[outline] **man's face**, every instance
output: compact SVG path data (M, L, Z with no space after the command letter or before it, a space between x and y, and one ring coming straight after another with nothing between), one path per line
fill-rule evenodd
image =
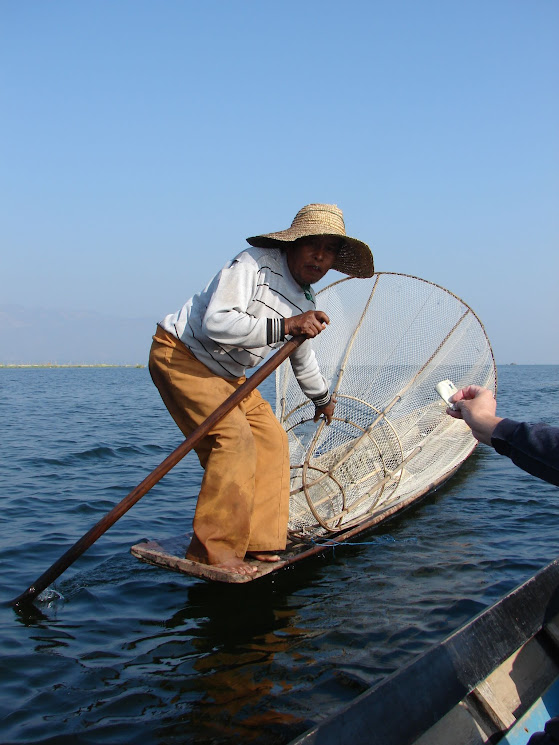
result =
M315 236L311 237L298 239L288 250L287 257L288 266L293 277L300 285L314 284L324 277L328 271L333 266L342 242L339 238L328 236Z

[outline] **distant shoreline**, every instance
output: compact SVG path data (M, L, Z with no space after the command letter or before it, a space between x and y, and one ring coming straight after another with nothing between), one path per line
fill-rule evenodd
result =
M8 364L0 363L0 369L13 369L36 368L41 369L74 368L144 368L147 366L143 364L110 364L106 363L90 364L67 364L45 363L38 363Z

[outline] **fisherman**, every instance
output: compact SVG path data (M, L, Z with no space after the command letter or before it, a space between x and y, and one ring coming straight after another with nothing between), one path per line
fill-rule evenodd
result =
M304 394L315 404L315 422L322 416L330 424L336 404L320 371L309 340L323 331L330 319L317 308L313 287L331 268L353 277L365 278L373 276L373 257L367 244L346 235L342 212L336 205L312 204L302 207L287 230L247 238L250 247L242 251L215 276L203 291L189 299L180 310L165 317L158 325L150 353L149 370L169 412L186 437L244 382L246 369L260 364L273 349L281 346L287 336L303 335L306 339L290 356L293 371ZM290 463L286 432L256 389L214 427L195 449L205 471L193 521L193 535L185 558L249 576L257 568L244 560L246 556L263 561L279 561L278 551L285 550L289 512Z

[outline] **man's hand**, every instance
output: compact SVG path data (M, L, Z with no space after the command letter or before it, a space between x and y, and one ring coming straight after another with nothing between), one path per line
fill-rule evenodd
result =
M288 318L284 318L285 326L285 333L293 336L302 335L308 338L312 338L318 335L330 322L328 316L322 311L307 311L301 314Z
M315 414L313 418L313 422L317 422L320 417L324 416L327 426L331 423L335 407L337 400L333 395L328 403L324 406L315 408Z
M457 410L447 409L447 413L454 418L463 419L471 429L474 437L479 441L491 446L491 436L496 426L502 419L496 416L496 402L492 392L485 388L475 385L470 385L460 390L450 397L449 401L454 404Z

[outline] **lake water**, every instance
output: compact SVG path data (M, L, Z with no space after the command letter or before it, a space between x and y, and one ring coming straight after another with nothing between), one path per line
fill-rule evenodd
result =
M1 648L0 743L147 745L243 743L278 745L285 743L441 639L559 555L559 490L522 472L488 448L481 445L451 481L411 509L351 544L248 585L223 587L144 565L129 554L130 546L145 538L159 538L189 530L201 475L195 454L190 454L84 554L53 586L62 597L37 604L37 610L18 616L8 605L172 451L182 440L144 369L0 369L0 414L2 425L0 472ZM513 418L559 424L559 366L499 366L499 413Z

